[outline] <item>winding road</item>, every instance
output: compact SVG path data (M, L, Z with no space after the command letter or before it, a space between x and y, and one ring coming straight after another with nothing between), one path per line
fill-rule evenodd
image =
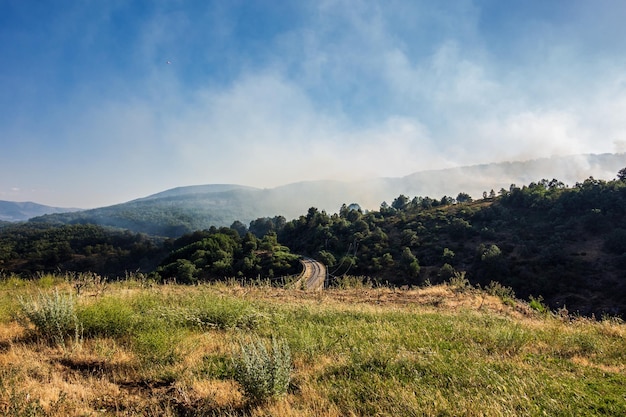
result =
M304 258L300 261L303 266L303 271L299 279L296 283L296 288L303 288L307 290L321 290L323 289L326 276L326 267L321 263L310 258Z

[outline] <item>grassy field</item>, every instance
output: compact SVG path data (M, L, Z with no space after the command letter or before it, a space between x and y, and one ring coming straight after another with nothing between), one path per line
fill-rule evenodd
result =
M326 290L318 293L259 286L243 287L233 283L195 286L154 285L139 279L107 284L84 279L79 290L61 277L43 276L29 282L6 276L0 283L0 414L11 416L270 416L575 416L626 415L626 324L616 319L593 320L539 312L541 305L536 299L533 308L527 303L493 295L458 283L406 290L367 287ZM271 360L279 345L289 352L278 359L291 376L285 393L255 398L240 377L242 359L251 354L250 347L263 346Z

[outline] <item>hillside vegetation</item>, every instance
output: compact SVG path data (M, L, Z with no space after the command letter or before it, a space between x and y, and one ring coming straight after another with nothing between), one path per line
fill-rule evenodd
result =
M86 224L53 226L47 224L31 223L10 224L0 228L0 270L30 276L42 272L66 271L81 272L93 272L111 277L124 276L125 271L150 270L156 267L160 259L168 253L163 239L121 230Z
M281 242L294 252L308 254L325 262L334 275L351 274L369 277L382 284L389 283L398 286L440 282L452 276L455 272L464 271L472 284L488 285L493 280L510 287L524 297L541 295L555 308L566 307L584 314L624 314L626 298L626 182L622 179L607 182L591 178L570 188L556 180L544 180L521 187L513 185L507 190L486 193L484 198L475 202L461 192L456 199L445 196L439 200L417 197L410 199L402 194L389 205L384 203L379 211L366 213L344 206L339 213L331 215L310 208L308 214L276 228Z
M0 228L0 266L6 273L19 273L26 277L41 272L67 271L96 273L114 279L135 271L149 274L158 282L173 280L189 283L235 278L244 281L272 278L279 281L299 271L298 255L306 255L327 264L331 286L338 278L349 276L391 287L414 287L440 283L462 272L472 285L488 286L493 282L512 288L520 299L541 298L553 309L566 309L574 313L599 317L605 314L622 317L626 311L626 171L621 170L615 180L608 181L589 178L570 187L557 180L542 180L519 187L513 184L506 189L485 191L482 199L474 200L466 193L438 198L398 196L375 211L364 211L356 204L344 205L333 215L313 207L297 218L289 220L282 216L257 218L247 225L235 220L230 227L209 227L171 240L91 225L51 225L37 221Z
M597 321L541 312L541 303L527 304L509 297L502 289L490 293L470 287L460 276L446 284L408 290L348 286L314 293L263 286L243 286L231 283L204 284L195 286L157 285L139 274L114 284L88 278L79 293L67 277L46 275L30 282L9 276L0 283L0 414L10 416L218 416L346 416L450 415L459 416L545 415L625 416L624 387L626 383L626 326L618 319ZM249 381L271 381L267 391L254 390Z
M541 178L558 178L566 184L573 184L588 177L607 178L626 165L626 153L559 156L526 161L495 163L417 172L401 178L379 178L354 182L334 181L328 180L299 182L273 188L264 189L228 184L219 184L179 187L128 202L111 206L75 212L44 215L30 220L51 224L93 224L127 229L133 232L176 238L184 234L212 227L227 227L235 221L240 221L246 224L260 217L273 216L282 216L288 219L296 218L314 206L321 211L334 212L344 203L356 202L366 209L376 209L382 201L390 201L401 194L412 196L456 196L460 191L477 198L486 190L504 188L508 189L511 183L526 184ZM3 213L0 203L0 220Z

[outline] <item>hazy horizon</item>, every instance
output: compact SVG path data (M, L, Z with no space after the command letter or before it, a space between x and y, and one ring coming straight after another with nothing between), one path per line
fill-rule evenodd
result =
M67 0L60 4L11 1L0 3L0 91L0 200L31 201L52 206L90 208L112 205L182 186L221 183L270 188L301 181L330 179L344 181L383 177L400 177L421 171L496 162L526 160L557 155L619 153L626 151L626 26L626 3L616 0L553 2L540 1L504 2L495 0L421 1L304 1L300 2L138 1L85 2Z

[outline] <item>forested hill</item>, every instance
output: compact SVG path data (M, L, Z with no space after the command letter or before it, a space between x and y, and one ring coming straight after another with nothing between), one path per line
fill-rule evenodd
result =
M38 269L89 268L108 273L140 270L149 273L157 280L184 277L187 282L228 278L255 279L293 273L297 265L295 254L307 255L326 263L331 278L350 275L388 286L423 285L463 277L473 284L510 286L521 298L542 297L553 308L566 308L571 312L600 315L605 313L623 315L626 311L626 170L621 170L615 180L608 181L591 178L568 187L558 180L543 180L520 187L512 185L508 189L490 190L475 200L465 193L440 198L399 196L374 211L364 211L357 205L343 205L338 213L331 214L313 207L299 217L289 221L283 216L258 218L247 225L237 221L230 226L187 234L174 241L158 241L128 232L111 231L88 225L55 225L32 223L0 228L0 267L6 272L34 272ZM106 264L106 258L116 259L114 264Z
M130 231L168 237L176 237L198 230L206 229L212 226L221 226L230 225L234 220L243 219L249 221L254 218L272 213L266 209L259 197L262 190L236 186L230 189L213 188L209 191L196 192L195 187L187 187L179 193L172 191L112 206L71 213L53 214L33 218L29 222L47 224L93 224L126 229Z
M524 184L543 178L558 178L566 184L572 184L592 175L596 178L611 178L620 169L626 165L626 154L604 154L557 157L519 162L506 162L419 172L400 178L380 178L356 182L330 181L315 181L295 183L269 189L261 189L236 185L221 184L180 187L121 204L73 213L55 214L38 217L32 221L61 224L95 224L127 229L131 231L171 237L177 237L197 230L230 225L237 220L247 224L255 218L280 215L288 219L296 218L312 207L331 212L337 211L342 203L357 203L365 209L377 210L383 200L389 202L400 194L409 195L454 196L462 192L479 199L485 190L507 188L512 184Z
M333 275L349 274L375 278L378 282L396 285L423 285L448 279L462 270L473 284L489 285L492 280L513 288L521 297L543 296L553 308L563 307L586 314L607 312L623 315L626 309L626 176L623 170L620 179L608 182L590 178L569 188L557 180L544 180L521 187L512 186L499 192L491 191L478 201L470 201L469 196L461 194L455 200L445 197L440 200L419 197L409 198L402 195L379 211L364 213L344 207L338 215L332 215L312 209L306 215L287 223L278 230L279 241L295 252L308 254L324 261Z
M34 276L41 272L92 272L104 275L110 278L122 277L128 272L153 270L168 252L166 242L162 239L115 229L92 225L56 225L32 223L19 223L0 226L0 279L7 273L16 273L25 277Z

